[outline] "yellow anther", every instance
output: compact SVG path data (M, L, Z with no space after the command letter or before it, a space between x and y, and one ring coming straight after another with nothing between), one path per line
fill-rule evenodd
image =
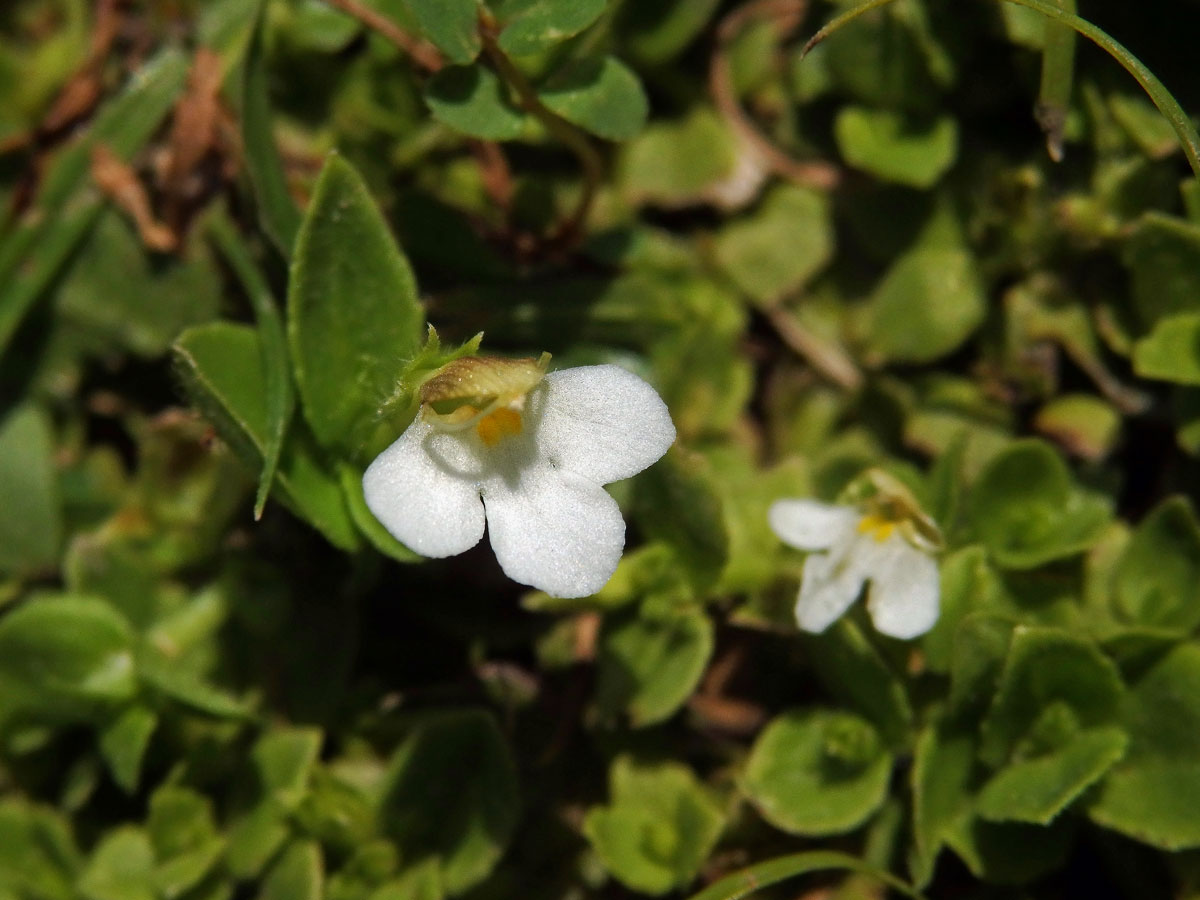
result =
M486 446L493 447L503 438L520 434L522 430L522 419L519 412L508 407L501 407L480 419L475 426L476 433Z
M881 543L887 540L896 529L897 523L869 512L861 518L857 527L858 533L871 535L876 541Z

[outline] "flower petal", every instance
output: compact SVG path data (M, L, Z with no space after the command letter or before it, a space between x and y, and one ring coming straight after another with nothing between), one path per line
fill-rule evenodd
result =
M596 365L551 372L529 396L537 442L541 452L555 465L599 485L633 476L658 460L673 443L676 433L666 406L653 387L637 376L615 365Z
M826 504L815 500L799 499L785 499L774 502L768 510L768 521L775 534L788 545L804 550L823 550L851 537L860 517L858 512L852 507Z
M570 472L555 469L547 461L539 461L512 475L489 479L483 487L490 540L501 567L510 578L561 598L586 597L601 589L614 572L623 550L625 525L617 504L600 486Z
M886 635L900 639L911 639L927 632L935 623L939 614L939 574L936 562L932 557L897 537L887 541L889 552L875 562L871 576L871 586L868 598L868 611L877 630Z
M415 552L428 557L444 557L461 553L478 543L484 532L485 515L476 482L480 463L470 447L460 436L440 433L419 418L369 465L363 477L364 498L369 509L392 535Z
M822 632L846 611L859 595L867 575L867 569L853 552L857 544L852 541L835 546L830 552L814 553L805 560L801 587L795 609L797 623L804 630L816 633Z

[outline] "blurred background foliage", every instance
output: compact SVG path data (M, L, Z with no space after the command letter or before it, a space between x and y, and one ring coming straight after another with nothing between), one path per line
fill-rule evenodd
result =
M1112 58L1028 8L902 0L858 18L800 57L804 41L846 4L795 0L95 0L9 0L0 11L0 897L5 900L583 898L736 893L721 877L780 855L820 849L787 871L839 870L763 890L760 896L880 897L882 870L934 897L1200 897L1200 531L1194 507L1200 446L1200 194L1171 126ZM364 509L361 469L411 418L413 380L465 351L481 330L486 353L555 354L555 366L614 361L652 380L670 406L680 441L659 465L613 490L630 522L625 560L599 595L574 602L522 591L503 577L485 545L458 559L418 563ZM777 497L839 498L875 466L909 486L946 535L938 626L912 645L876 636L859 609L821 636L799 635L790 614L802 559L771 535L764 511ZM1200 5L1090 0L1079 12L1124 42L1193 110L1200 105L1193 63Z

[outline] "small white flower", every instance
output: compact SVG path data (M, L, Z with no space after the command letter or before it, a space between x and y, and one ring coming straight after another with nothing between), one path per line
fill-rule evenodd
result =
M421 556L444 557L467 551L482 538L486 521L492 547L504 572L512 579L559 597L583 597L597 592L611 577L623 550L625 525L619 508L601 485L634 475L658 460L675 440L675 430L664 402L647 382L613 364L582 367L544 374L549 356L538 361L466 356L449 364L420 388L421 410L406 431L370 464L362 479L366 505L392 535Z
M928 632L939 615L939 571L932 555L937 547L929 532L937 533L931 522L906 518L886 503L864 511L852 506L830 505L811 500L787 499L774 502L767 513L772 530L788 545L811 552L805 562L795 612L799 626L806 631L821 632L842 615L857 598L866 582L870 582L867 607L876 628L883 634L906 640Z

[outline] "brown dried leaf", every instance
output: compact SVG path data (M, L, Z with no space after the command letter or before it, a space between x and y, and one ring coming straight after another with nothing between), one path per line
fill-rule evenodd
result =
M178 244L177 236L172 230L155 218L147 191L132 167L123 161L104 145L96 144L91 151L91 174L98 188L117 206L133 219L143 243L150 249L162 252L173 250Z
M220 91L222 76L220 56L208 49L201 47L196 51L189 74L185 92L176 105L167 145L168 161L162 182L163 191L173 195L182 193L182 182L200 163L209 152L219 150L219 125L221 117Z

